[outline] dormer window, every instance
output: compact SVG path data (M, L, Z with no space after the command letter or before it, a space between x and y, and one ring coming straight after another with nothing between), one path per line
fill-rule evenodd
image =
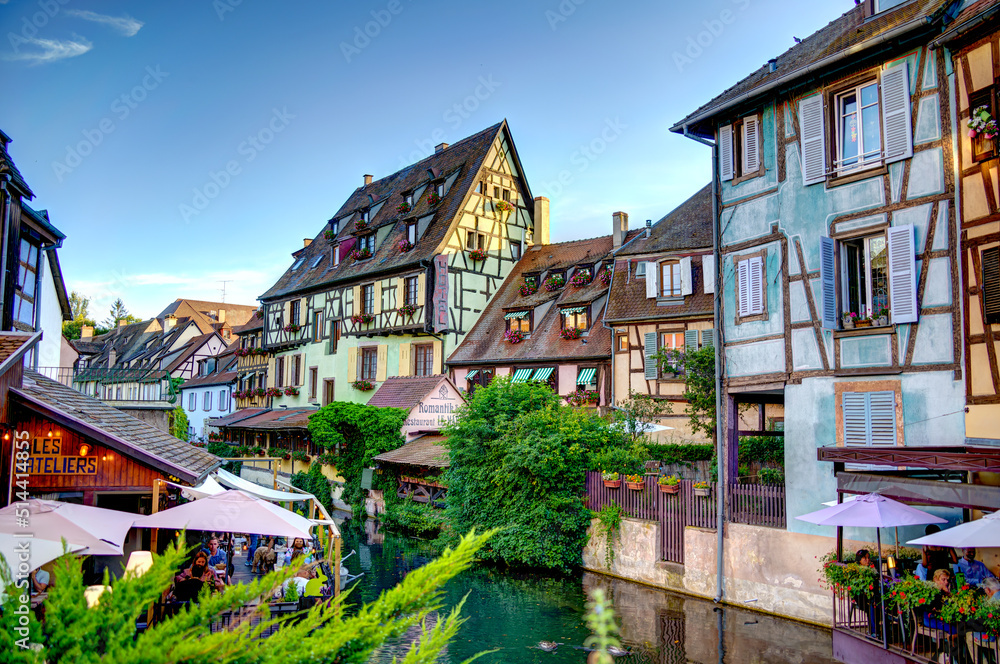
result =
M330 221L330 230L332 235L335 236L339 233L339 220L334 219Z
M332 258L334 267L338 266L340 262L340 245L338 244L332 248L333 253Z
M563 318L563 329L574 329L583 332L589 329L589 315L587 306L580 306L561 310L560 313Z
M375 234L371 233L358 238L358 242L357 249L363 254L366 250L371 255L373 255L375 251Z
M361 216L362 221L366 223L370 221L370 209L367 209L367 208L362 211Z
M523 310L519 311L513 311L506 314L505 319L507 323L507 331L518 332L522 334L530 334L532 318L530 310Z
M575 269L571 280L571 284L576 287L581 287L589 283L592 279L592 271L590 266L580 266Z
M436 183L435 190L436 194L440 197L444 197L444 183L442 182L437 184Z
M406 231L406 240L409 244L414 245L416 244L417 236L417 226L415 222L410 222L406 224L405 233Z
M413 194L414 193L410 192L406 194L405 193L404 200L407 205L412 207L413 203Z
M646 273L646 265L645 261L641 261L636 264L636 268L635 275L637 277L645 277Z

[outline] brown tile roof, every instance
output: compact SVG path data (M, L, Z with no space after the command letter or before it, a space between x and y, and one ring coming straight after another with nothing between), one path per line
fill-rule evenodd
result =
M263 408L250 408L240 410L220 418L211 419L207 423L209 426L224 427L232 425L238 422L244 421L261 413L267 412L271 409Z
M636 262L628 260L617 260L611 287L611 291L604 319L609 324L641 320L698 317L713 317L713 294L704 294L704 285L701 256L695 256L692 260L692 295L686 296L683 304L666 305L660 306L655 298L646 298L645 279L640 279L635 276ZM631 269L631 279L627 273Z
M30 409L52 416L65 418L66 425L100 441L127 455L190 483L196 483L220 464L220 460L206 451L174 437L147 423L30 370L25 370L22 388L12 388L12 393Z
M190 319L198 321L199 325L204 324L210 325L217 322L218 311L226 310L226 322L232 326L242 325L249 321L257 309L257 305L247 305L193 300L178 298L156 316L160 319L172 314L179 319ZM216 311L216 317L212 318L208 313Z
M475 363L510 364L528 361L571 361L589 358L609 358L611 351L611 334L602 324L603 305L591 308L591 324L589 336L574 340L562 340L560 309L575 304L592 304L609 290L601 282L599 272L585 287L577 288L568 283L571 274L567 273L567 285L555 292L547 292L542 286L533 296L521 297L519 290L526 274L539 274L583 264L593 265L608 258L612 248L612 236L530 247L508 276L462 343L448 359L447 364L471 364ZM536 311L530 337L515 345L502 339L506 328L505 315L510 311L536 307L546 302L553 303L541 318Z
M33 335L29 333L4 332L0 334L0 364L1 364L19 350L24 343L30 339Z
M330 228L327 223L309 246L295 253L295 263L260 299L271 300L309 289L358 279L370 274L418 266L435 255L440 244L447 236L456 218L460 215L466 196L473 188L481 165L496 137L506 131L518 172L522 172L505 121L452 144L447 148L403 169L355 190L333 217L339 221L339 233L336 239L342 243L341 261L337 267L332 266L330 242L325 239L323 231ZM380 202L385 202L370 221L370 229L393 227L381 245L377 246L372 258L357 263L345 255L345 241L351 242L361 210ZM411 211L401 215L396 209L404 200L403 195L431 182L432 178L446 178L457 173L457 177L439 204L431 207L427 200L431 188L424 190ZM398 242L404 238L405 228L399 221L406 219L418 219L433 213L433 219L410 251L402 253L397 250ZM522 178L521 183L526 196L531 197L527 182Z
M675 124L670 131L682 132L684 124L706 120L728 103L738 100L749 102L760 89L772 81L783 79L784 84L813 73L806 69L828 57L854 49L865 42L886 34L891 30L913 21L915 29L930 26L926 21L916 19L936 17L938 11L950 4L950 0L914 0L865 20L863 3L860 3L826 26L788 49L776 59L777 71L771 72L767 63Z
M255 312L249 321L243 325L238 326L234 326L232 330L234 334L239 335L258 330L262 330L264 322L263 319Z
M222 385L232 383L238 378L238 374L234 371L227 371L220 373L216 372L205 376L199 376L186 380L180 388L183 389L198 387L203 387L217 385Z
M447 437L438 435L428 435L416 439L394 450L375 456L374 460L386 463L441 468L447 468L449 464L449 450L441 444Z
M307 429L309 417L317 412L317 408L278 408L276 409L266 410L256 415L225 425L230 428L263 429ZM214 423L211 426L222 426Z
M649 239L642 229L635 238L625 244L615 253L616 257L620 257L679 250L712 248L712 185L709 183L651 226Z
M943 43L947 43L962 36L969 30L980 26L983 22L980 17L984 19L1000 9L1000 0L978 0L967 5L947 27L944 34L937 41ZM990 30L996 29L991 24Z
M396 377L389 377L379 387L368 402L369 406L402 408L408 410L414 407L443 381L449 380L443 375L434 375L430 376Z

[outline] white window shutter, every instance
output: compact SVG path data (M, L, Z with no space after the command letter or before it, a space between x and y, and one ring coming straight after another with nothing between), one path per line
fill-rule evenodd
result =
M644 334L644 369L645 379L650 380L657 380L657 359L654 357L657 351L657 334L654 332Z
M803 185L809 185L824 181L826 166L825 140L824 102L822 93L802 100L799 104L799 135L801 146L801 162L803 177Z
M658 295L658 279L659 275L658 264L654 262L645 262L645 271L646 293L646 298L656 298Z
M742 166L744 175L755 172L759 169L760 165L759 144L759 124L756 114L743 119L743 145Z
M911 105L908 74L908 66L905 62L888 69L883 73L881 83L881 93L885 164L912 157L913 153L911 119Z
M749 260L738 261L737 268L738 309L738 312L741 317L750 315L749 281Z
M838 316L835 265L835 243L830 237L820 237L820 277L822 293L821 306L821 318L823 327L829 329L838 329ZM809 283L807 279L805 288L809 288Z
M916 289L914 234L914 228L911 224L891 227L887 231L889 272L889 285L892 322L897 323L912 323L918 320Z
M844 443L848 446L864 446L869 444L868 427L868 404L867 393L853 392L842 392L842 401Z
M763 271L763 262L761 257L754 257L749 260L749 309L750 315L755 315L762 314L764 310L763 299L763 290L764 286Z
M691 257L685 257L680 259L681 283L681 294L684 296L689 295L693 293L692 273L692 261Z
M715 262L714 255L706 255L701 258L704 287L704 293L715 293L715 280L716 276L715 271Z
M734 158L733 129L731 124L720 127L719 133L719 143L720 175L722 181L728 181L734 179Z
M698 330L693 330L689 329L684 331L684 336L685 352L694 352L698 350Z
M895 393L891 391L881 391L867 394L869 401L869 429L871 445L895 445L897 441L896 424Z

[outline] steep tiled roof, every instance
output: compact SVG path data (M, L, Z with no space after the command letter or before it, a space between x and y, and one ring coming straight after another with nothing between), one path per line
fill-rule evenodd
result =
M473 187L476 175L492 144L501 131L506 131L506 122L501 122L399 171L355 190L333 217L339 221L339 233L336 240L342 243L351 241L362 209L384 202L370 220L369 227L375 229L391 228L389 234L376 249L372 258L357 262L347 256L343 244L340 265L333 267L331 257L331 243L325 239L323 232L329 225L324 226L309 246L296 252L294 264L260 299L269 300L316 287L355 279L367 274L415 266L433 257L460 212L466 196ZM404 200L404 194L440 178L449 178L456 174L456 178L439 203L432 207L428 202L430 187L425 189L410 211L400 215L396 210ZM404 224L396 223L404 219L418 219L432 214L434 218L409 252L400 252L396 246L405 234ZM521 180L527 192L527 183Z
M430 375L432 376L390 377L381 384L367 404L371 406L403 408L408 410L414 407L443 381L448 379L443 375Z
M20 349L21 347L32 335L27 333L6 332L0 334L0 364L1 364Z
M980 17L985 18L989 15L994 14L1000 9L1000 0L977 0L966 5L949 25L942 36L937 41L948 42L964 34L968 30L978 27L982 24Z
M644 232L639 233L632 241L628 242L616 253L616 257L631 256L659 252L712 248L712 185L708 184L654 224L650 230L650 237L646 238Z
M23 387L12 389L12 393L23 400L28 407L37 410L48 410L66 418L71 423L65 424L118 449L124 454L146 463L166 473L192 483L197 482L219 465L220 460L206 451L176 438L157 428L90 397L30 370L25 370Z
M243 325L238 326L234 326L232 330L234 334L239 335L258 330L262 330L264 321L261 317L257 315L255 310L254 314L248 322Z
M196 387L203 387L217 385L223 385L232 383L237 379L238 375L235 371L227 371L225 372L209 374L205 376L199 376L186 380L180 388L185 389Z
M859 3L850 10L824 27L790 48L776 58L776 70L772 73L767 63L677 123L670 131L681 132L685 124L713 113L716 109L736 100L749 100L764 86L771 82L780 79L787 83L812 73L809 67L822 62L825 58L857 48L862 43L884 35L890 31L911 22L914 29L928 26L927 22L915 20L934 15L952 0L914 0L869 18L865 19L863 3Z
M375 456L374 460L386 463L430 467L445 468L449 467L449 450L441 444L447 438L439 435L428 435L416 439L394 450Z
M255 305L244 305L194 300L179 298L158 314L157 318L161 319L168 315L173 315L180 319L190 318L197 321L200 327L202 324L209 325L218 321L218 312L224 309L226 313L226 322L233 326L243 325L250 320L257 308ZM215 317L210 316L210 312L215 312ZM203 328L203 332L209 331Z
M217 336L221 339L217 332L211 331L208 333L192 338L184 347L183 351L165 367L166 371L171 372L179 367L202 348L210 339Z
M309 417L317 411L317 408L280 408L267 410L248 418L237 421L233 421L226 425L232 428L263 429L307 429ZM223 426L213 423L212 426Z
M526 274L536 275L583 264L593 265L608 258L612 248L612 236L606 236L556 244L531 246L518 262L462 343L448 359L448 364L493 363L513 364L519 362L539 360L555 361L609 357L611 350L611 334L602 324L603 307L592 307L590 314L592 318L589 335L575 340L562 340L560 309L570 305L592 303L607 292L598 272L587 286L577 288L569 284L554 292L548 292L541 286L533 296L521 297L519 290ZM511 344L502 338L506 328L505 314L513 310L533 308L547 302L553 302L541 318L536 311L531 336L516 344Z
M7 148L11 140L8 135L0 130L0 174L6 173L10 175L12 183L22 190L29 199L34 198L34 194L29 187L14 162L9 153Z
M220 418L211 419L207 423L209 426L222 427L233 425L239 422L247 420L261 413L269 412L270 409L264 408L250 408L240 410Z
M610 323L650 319L665 319L675 317L706 316L711 317L713 313L713 294L704 294L704 284L701 257L694 257L692 261L692 294L685 297L685 303L659 306L655 298L646 298L646 281L635 277L635 263L628 260L617 260L605 317L606 322Z

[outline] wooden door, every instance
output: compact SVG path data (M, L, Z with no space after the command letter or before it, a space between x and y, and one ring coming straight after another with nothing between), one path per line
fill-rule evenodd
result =
M335 400L334 395L334 379L324 379L323 404L324 406L327 405Z

